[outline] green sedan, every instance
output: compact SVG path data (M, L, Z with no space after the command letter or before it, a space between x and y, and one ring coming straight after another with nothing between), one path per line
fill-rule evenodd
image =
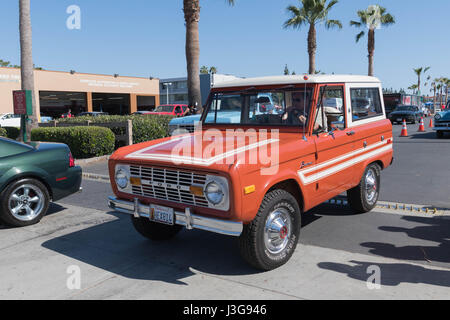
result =
M0 137L0 222L13 227L22 227L38 223L47 212L50 201L57 201L81 190L82 171L80 167L76 166L68 146L64 144L33 142L26 144Z

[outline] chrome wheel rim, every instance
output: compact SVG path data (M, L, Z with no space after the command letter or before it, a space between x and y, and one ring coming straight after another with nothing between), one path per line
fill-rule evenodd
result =
M377 177L373 169L369 169L367 173L365 178L366 192L366 199L368 203L372 205L376 200L378 192L378 188Z
M287 209L283 208L278 208L271 212L266 221L264 232L264 239L265 245L268 251L272 254L278 254L284 250L287 246L291 237L292 229L290 215Z
M39 216L44 208L45 202L45 197L43 192L39 188L35 186L30 184L26 184L18 187L12 192L8 200L8 206L11 213L15 218L21 221L27 222L32 220Z

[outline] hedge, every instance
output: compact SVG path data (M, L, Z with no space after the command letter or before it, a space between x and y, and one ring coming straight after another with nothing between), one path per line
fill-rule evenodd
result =
M7 132L4 128L0 127L0 137L7 137Z
M109 116L99 116L95 117L87 116L70 118L58 119L59 123L84 123L90 120L92 124L99 123L124 122L128 120L132 120L133 126L133 142L134 144L148 141L162 138L169 137L169 123L173 118L172 116L152 115L134 115L122 116L113 115ZM125 132L119 128L112 128L111 130L117 135L125 134ZM120 147L122 145L116 145L116 147Z
M7 137L13 140L17 140L20 136L20 128L14 127L4 127L2 128L6 130L6 137Z
M57 142L67 144L71 150L74 157L78 159L82 159L102 156L111 154L114 150L115 141L115 137L113 133L110 129L101 127L68 127L46 128L32 129L31 140L33 141L50 142Z

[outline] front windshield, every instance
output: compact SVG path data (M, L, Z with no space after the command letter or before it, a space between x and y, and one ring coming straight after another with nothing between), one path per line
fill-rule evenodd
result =
M413 107L405 106L400 106L402 107L398 107L397 106L396 111L413 111Z
M209 103L204 119L204 123L209 124L229 124L268 125L279 125L306 126L310 112L313 93L313 88L305 88L265 91L250 91L227 93L214 93Z
M155 112L172 112L174 107L172 106L160 106L155 109Z

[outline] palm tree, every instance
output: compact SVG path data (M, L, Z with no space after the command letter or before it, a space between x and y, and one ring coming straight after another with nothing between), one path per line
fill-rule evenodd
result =
M309 59L309 74L314 74L316 70L316 59L315 59L317 47L316 36L316 24L323 22L328 30L329 29L335 27L342 28L342 23L338 20L332 20L328 19L328 15L333 6L337 4L339 0L331 0L328 4L326 0L299 0L301 5L298 7L292 5L286 8L291 17L284 23L283 27L287 28L291 27L295 29L299 29L304 25L309 25L308 37L307 39Z
M19 20L20 42L21 64L21 82L22 90L30 90L32 93L32 104L33 116L30 117L31 123L30 125L26 125L27 137L29 138L31 134L31 129L37 126L37 117L38 115L34 92L34 67L32 55L32 32L31 23L30 4L30 0L19 0Z
M430 68L431 67L419 67L421 68L413 69L416 74L418 78L418 82L417 85L418 89L418 93L420 96L421 88L421 75L427 72Z
M417 89L418 89L418 85L416 84L414 84L409 87L408 88L408 89L413 91L413 94L415 94Z
M382 7L378 5L374 5L365 10L356 11L360 21L351 21L349 25L361 28L362 27L366 27L369 29L368 34L368 61L369 59L368 73L369 77L374 75L374 62L375 40L375 30L383 26L387 26L391 25L395 23L395 18L390 14L386 12L386 8ZM365 35L365 31L361 31L356 37L356 43Z
M202 66L200 69L200 74L208 74L209 72L208 67L206 66Z
M199 69L200 71L199 64L200 49L199 38L199 27L198 27L200 16L200 0L183 0L183 7L186 29L186 56L187 66L188 88L188 93L189 105L201 107L202 106L201 95ZM230 5L234 5L234 0L226 0Z

